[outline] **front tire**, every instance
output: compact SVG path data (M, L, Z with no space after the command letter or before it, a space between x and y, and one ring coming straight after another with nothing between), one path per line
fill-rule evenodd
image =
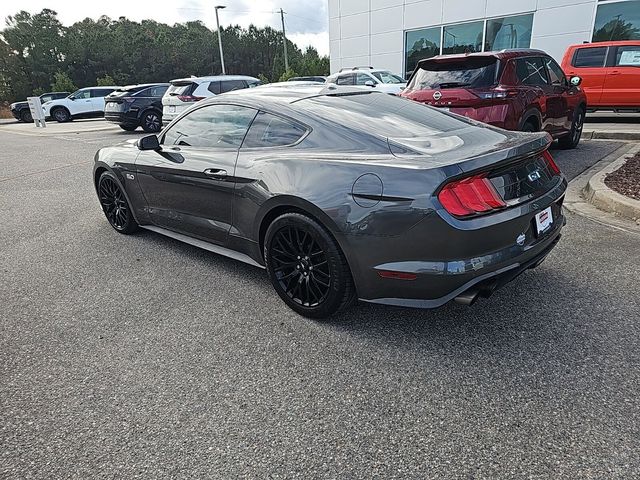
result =
M355 290L349 266L337 243L327 231L316 221L305 215L297 213L286 213L275 219L269 226L265 235L264 256L269 277L277 293L291 309L303 316L318 319L326 318L349 306L355 300Z
M97 187L100 203L107 219L112 227L118 232L124 234L128 234L132 233L138 229L138 225L133 217L132 210L125 195L115 177L112 173L105 171L100 176Z
M51 113L51 115L56 121L60 123L64 123L70 121L71 117L71 116L69 112L66 108L62 107L54 109Z
M580 108L575 111L571 129L569 133L563 137L558 140L558 144L561 149L573 149L577 147L580 141L581 136L584 124L585 116L585 110L582 108Z

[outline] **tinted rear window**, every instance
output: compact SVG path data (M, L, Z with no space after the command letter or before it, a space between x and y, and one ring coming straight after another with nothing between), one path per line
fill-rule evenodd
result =
M495 57L476 57L444 62L429 61L421 63L407 85L409 90L454 88L482 88L492 86L496 84L498 62Z
M231 91L236 90L247 88L247 83L243 80L224 80L220 82L221 84L221 91L222 93Z
M335 123L384 137L397 138L418 138L458 129L464 126L461 121L417 102L383 93L363 92L362 94L332 95L313 97L295 102L296 107L306 110L319 117Z
M572 65L577 68L584 67L603 67L604 65L607 52L607 47L596 47L594 48L580 48L576 50L573 60Z
M180 95L190 95L197 87L197 83L179 83L175 84L171 84L167 91L167 94Z

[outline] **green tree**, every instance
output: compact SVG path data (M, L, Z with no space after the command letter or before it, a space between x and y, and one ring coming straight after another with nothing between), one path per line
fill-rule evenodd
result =
M67 91L70 92L77 90L77 88L69 76L66 72L56 72L54 75L54 81L51 85L52 91L63 92Z
M114 80L110 75L107 74L102 77L97 78L96 81L96 85L99 86L111 86L115 85L115 81Z
M290 69L289 69L282 73L278 80L279 82L283 82L289 80L289 79L294 77L299 76L294 70Z

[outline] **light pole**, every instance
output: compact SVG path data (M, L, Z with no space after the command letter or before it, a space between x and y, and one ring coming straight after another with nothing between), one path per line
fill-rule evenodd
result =
M226 75L225 65L224 61L223 52L222 42L221 38L220 27L219 21L218 10L226 8L226 6L220 5L214 7L215 9L216 20L217 28L218 39L220 54L221 63L222 71L222 75Z

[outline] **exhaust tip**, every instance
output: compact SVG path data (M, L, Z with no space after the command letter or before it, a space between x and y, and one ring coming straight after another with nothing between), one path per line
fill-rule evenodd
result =
M474 304L478 298L480 291L475 289L471 289L473 290L468 290L455 297L454 301L459 304L470 306Z

